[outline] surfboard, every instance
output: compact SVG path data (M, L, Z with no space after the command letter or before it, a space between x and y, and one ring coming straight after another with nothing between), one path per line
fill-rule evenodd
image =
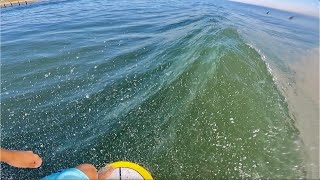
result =
M113 171L107 179L124 180L133 180L131 179L138 180L153 180L153 177L152 177L150 172L143 167L135 163L126 161L119 161L115 162L108 165L114 168L114 170Z

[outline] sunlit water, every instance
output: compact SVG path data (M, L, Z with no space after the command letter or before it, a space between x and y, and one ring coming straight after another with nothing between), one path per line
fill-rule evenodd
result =
M275 71L288 78L291 74L288 65L302 50L318 47L317 19L295 15L295 20L287 20L291 14L274 10L274 16L265 15L266 9L222 1L208 2L178 1L98 1L83 0L79 1L44 1L26 6L1 9L1 133L2 147L17 149L32 149L43 157L43 167L33 170L14 169L6 165L2 166L1 179L26 179L42 177L63 168L73 167L84 162L95 164L98 168L109 162L120 160L134 161L146 167L156 179L219 179L254 178L293 179L306 177L303 143L282 91L287 81L277 81Z

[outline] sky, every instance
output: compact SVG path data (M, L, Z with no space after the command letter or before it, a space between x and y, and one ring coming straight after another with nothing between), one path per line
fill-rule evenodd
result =
M262 6L271 7L277 9L300 13L308 15L315 16L319 17L319 0L230 0L233 1L241 2L245 3Z

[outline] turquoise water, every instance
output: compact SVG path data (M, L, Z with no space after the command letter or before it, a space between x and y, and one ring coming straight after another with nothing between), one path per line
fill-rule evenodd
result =
M8 179L26 179L42 177L63 168L73 167L84 162L95 164L98 168L109 162L120 160L134 161L147 167L156 179L224 179L253 178L292 179L305 177L301 145L298 131L290 114L285 99L276 86L265 59L251 44L249 29L265 21L264 17L247 11L248 6L221 1L214 2L168 1L151 2L147 1L82 1L44 1L27 6L2 9L1 20L1 113L2 147L17 149L32 149L43 157L43 167L33 170L13 169L3 164L1 178ZM318 46L313 35L302 38L306 47ZM274 59L269 61L285 71L286 61ZM275 24L273 28L269 27L266 32L280 33ZM300 39L290 36L282 33L284 38ZM257 12L261 10L257 7L249 7ZM250 17L260 22L252 22ZM256 33L264 31L261 27ZM266 49L267 54L273 50ZM278 18L273 21L277 25ZM259 39L255 43L259 47Z

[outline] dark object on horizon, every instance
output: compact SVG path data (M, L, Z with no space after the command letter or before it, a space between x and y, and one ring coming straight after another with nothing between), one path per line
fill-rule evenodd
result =
M6 8L6 5L4 3L4 8Z
M20 6L20 2L18 1L19 6Z
M10 3L12 7L12 3L10 1Z
M27 1L25 1L25 2L27 6Z
M269 10L268 12L265 14L269 14Z
M290 16L289 18L291 21L294 17L295 16Z

